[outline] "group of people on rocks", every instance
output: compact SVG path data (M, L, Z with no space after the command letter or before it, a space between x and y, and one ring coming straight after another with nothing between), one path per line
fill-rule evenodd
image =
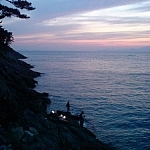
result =
M80 115L79 116L79 122L81 127L83 127L84 121L84 116L83 118L84 111L81 111ZM70 106L71 108L69 101L68 101L66 105L67 111L68 112L70 112Z

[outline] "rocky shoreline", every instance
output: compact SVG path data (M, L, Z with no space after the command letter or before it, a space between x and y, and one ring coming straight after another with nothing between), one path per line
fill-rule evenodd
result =
M47 93L41 93L37 92L33 89L37 83L34 78L40 76L40 73L31 70L32 66L28 64L23 61L26 57L15 51L9 47L0 44L0 108L0 150L111 150L111 148L105 144L98 140L94 134L85 128L81 128L78 123L74 116L70 113L57 111L58 112L54 114L48 115L46 113L47 104L51 103ZM59 117L60 113L66 116L66 120L60 120Z

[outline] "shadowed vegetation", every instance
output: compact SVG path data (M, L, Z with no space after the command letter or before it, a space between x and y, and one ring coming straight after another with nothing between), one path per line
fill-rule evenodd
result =
M13 7L10 7L6 5L0 4L0 21L1 19L0 23L2 24L2 19L7 18L5 17L9 17L9 18L13 16L13 17L17 17L22 19L26 19L31 18L25 14L23 14L19 11L23 9L24 9L28 11L33 10L36 8L32 7L32 3L26 1L18 0L2 0L2 2L7 2L13 5L11 6ZM14 38L12 32L10 32L6 30L1 26L0 27L0 44L9 45L14 41Z

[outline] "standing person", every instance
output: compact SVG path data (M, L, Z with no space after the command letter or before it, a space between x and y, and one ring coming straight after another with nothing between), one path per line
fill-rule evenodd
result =
M82 111L79 116L80 126L81 127L83 127L84 121L84 119L82 115L83 115L84 111Z
M70 110L70 105L69 100L66 105L67 109L67 112L71 111Z

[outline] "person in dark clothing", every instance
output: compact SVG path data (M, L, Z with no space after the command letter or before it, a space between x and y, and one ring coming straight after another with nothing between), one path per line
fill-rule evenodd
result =
M84 119L82 115L83 115L84 111L82 111L79 116L80 127L83 127L84 121Z
M67 112L71 111L70 110L70 105L69 100L66 105L67 109Z

